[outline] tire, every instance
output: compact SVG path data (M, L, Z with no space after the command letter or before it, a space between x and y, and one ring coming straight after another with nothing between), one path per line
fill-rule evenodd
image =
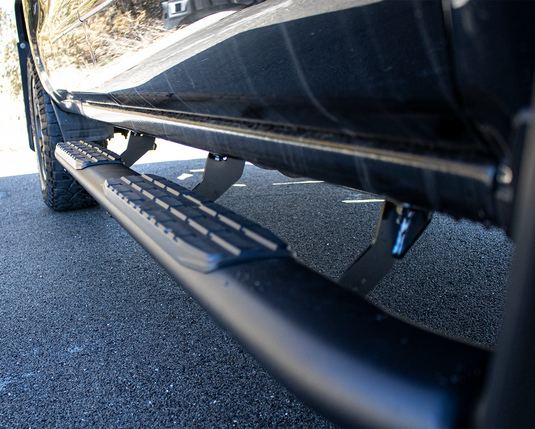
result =
M64 140L49 95L44 91L34 65L33 60L28 58L28 95L29 99L31 128L29 137L37 155L38 170L42 194L45 204L56 211L72 210L94 206L97 202L92 197L63 167L56 159L54 153L56 144ZM103 147L106 143L99 142Z

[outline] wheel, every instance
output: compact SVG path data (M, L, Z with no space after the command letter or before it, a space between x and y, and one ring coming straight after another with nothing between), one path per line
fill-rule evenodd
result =
M30 139L36 152L41 190L45 204L57 211L71 210L89 207L98 204L91 196L63 167L55 158L54 151L57 143L64 140L49 96L43 89L32 59L28 58L28 91L31 121ZM99 142L102 146L106 145Z

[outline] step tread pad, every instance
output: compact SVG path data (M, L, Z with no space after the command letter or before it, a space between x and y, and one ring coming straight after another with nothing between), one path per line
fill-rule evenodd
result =
M106 164L121 164L122 162L120 156L111 151L97 145L88 143L81 141L74 141L72 142L59 142L56 146L56 150L74 169L79 170L92 166Z
M293 257L293 254L285 243L268 230L244 218L217 204L210 201L179 185L164 178L154 175L134 175L113 179L108 179L105 183L105 195L114 205L120 209L137 225L141 227L163 248L181 264L203 272L209 272L221 267L252 260L276 257Z

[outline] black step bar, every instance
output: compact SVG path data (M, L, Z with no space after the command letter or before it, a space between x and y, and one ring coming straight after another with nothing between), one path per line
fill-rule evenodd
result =
M490 352L430 332L388 315L362 298L297 262L285 244L268 231L172 182L156 176L142 176L123 165L116 154L84 142L58 143L56 158L130 234L226 329L259 361L286 385L315 408L343 426L428 428L471 427L475 425Z

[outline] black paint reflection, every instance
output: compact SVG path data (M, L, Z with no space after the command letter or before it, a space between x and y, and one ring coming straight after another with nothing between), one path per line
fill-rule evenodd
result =
M131 55L150 46L157 41L168 35L161 21L161 7L157 2L145 1L117 0L104 9L99 13L92 16L85 21L92 50L95 56L95 60L99 67L105 67L109 64L127 54Z
M48 7L42 17L42 25L39 35L39 48L42 60L47 72L48 77L56 89L65 89L74 91L83 87L80 83L88 84L88 77L95 73L95 63L83 24L79 18L79 10L76 3L69 0L59 0L47 3Z
M239 10L251 5L259 3L265 0L168 0L161 3L163 11L163 20L165 29L171 29L181 25L186 25L192 23L212 14L224 11Z
M435 139L438 133L445 140L468 138L462 125L453 115L452 88L442 27L435 24L441 21L441 3L396 1L371 3L337 12L318 14L299 19L292 19L291 10L278 25L261 26L224 37L218 35L226 28L223 21L212 27L213 38L203 45L192 38L165 50L146 63L109 82L106 88L120 104L214 116L236 118L329 129L344 130L350 134L376 134ZM138 82L136 86L126 87L130 82Z

